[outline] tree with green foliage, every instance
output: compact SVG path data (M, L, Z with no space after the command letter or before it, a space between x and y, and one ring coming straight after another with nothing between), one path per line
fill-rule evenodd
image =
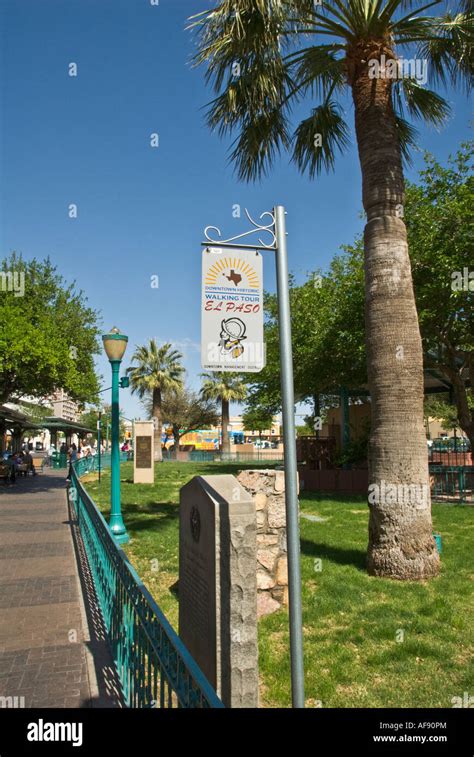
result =
M474 146L474 142L463 144L454 158L449 159L447 166L443 166L430 155L426 155L426 168L420 173L421 181L417 184L410 184L407 191L406 221L410 245L414 284L425 358L425 367L452 384L459 425L469 439L474 450L474 280L472 231L474 227L474 178L471 171Z
M25 413L26 415L30 415L34 422L38 421L38 422L46 417L51 417L53 414L53 407L49 405L42 401L40 404L25 400L23 400L18 403L21 412Z
M179 450L179 442L182 436L191 432L217 425L218 421L218 413L214 400L205 399L198 393L189 389L188 387L183 386L174 390L165 392L163 397L161 410L163 419L171 425L175 442L175 451ZM151 416L151 401L145 403L146 412Z
M79 422L84 426L92 430L94 440L98 440L97 423L99 419L99 412L101 421L101 443L105 445L107 438L107 427L111 428L111 423L112 413L110 404L105 404L102 406L90 407L81 414ZM126 431L126 427L123 412L120 408L119 415L119 440L125 439Z
M260 407L249 407L242 415L243 428L247 431L257 431L259 435L259 439L261 439L262 433L267 430L271 432L273 421L273 413L266 408L262 406Z
M349 131L340 102L346 93L352 98L362 179L362 197L367 220L364 237L367 367L373 406L370 451L369 484L380 488L382 482L428 486L428 473L423 415L423 354L414 297L403 209L405 202L402 164L416 140L415 131L404 115L439 126L449 114L449 104L403 68L403 61L426 60L431 80L467 80L471 72L470 47L471 14L465 11L433 18L425 12L431 6L412 0L408 13L406 0L327 0L319 6L312 0L223 0L192 18L192 27L198 31L198 48L194 63L207 65L206 76L216 94L208 109L208 125L222 134L237 132L231 156L240 178L248 181L260 177L271 167L281 150L290 150L297 168L313 177L324 169L333 169L337 153L348 149ZM424 579L438 574L439 558L433 537L430 508L406 507L402 492L395 503L370 503L368 570L372 574L402 579ZM292 133L291 120L292 106L305 98L318 103Z
M184 368L181 361L183 356L168 343L158 346L155 339L150 339L148 345L137 346L131 358L133 365L127 369L132 393L137 394L140 399L150 398L151 402L151 416L154 422L154 452L155 460L162 461L162 403L164 393L180 389L183 384Z
M425 155L426 168L420 172L419 182L407 184L405 212L417 306L421 328L425 367L453 384L459 424L468 437L472 438L473 398L473 378L469 376L469 367L472 363L474 324L474 271L469 280L471 241L473 180L468 171L473 152L472 143L466 143L444 168L429 154ZM295 367L295 389L298 400L309 401L317 394L336 392L340 384L355 389L367 385L363 283L364 278L363 245L360 239L334 258L327 273L315 272L309 275L306 283L291 288L290 297L293 320L293 347ZM279 375L274 375L279 355L276 295L267 295L265 301L267 319L265 330L268 369L248 378L250 385L249 405L270 401L275 411L280 409Z
M303 424L305 425L296 425L295 428L297 436L297 437L308 436L313 436L315 432L313 427L308 423Z
M425 420L427 424L430 418L439 420L444 431L449 431L459 429L459 421L456 406L449 402L449 396L443 393L440 394L430 395L425 399Z
M222 438L221 451L224 455L230 453L229 423L230 419L229 413L231 401L244 401L247 391L247 389L241 374L229 372L211 372L202 374L202 378L204 379L201 391L201 397L206 400L217 401L221 402L221 416Z
M35 259L28 261L16 253L12 253L9 257L2 260L0 267L0 403L15 401L25 396L40 398L50 395L57 389L62 389L74 400L81 402L93 400L98 390L98 382L94 365L94 355L100 352L98 341L98 313L88 306L84 293L76 288L74 283L68 284L48 259L42 262Z
M426 368L435 369L442 377L451 382L453 370L459 377L468 378L474 328L474 275L469 279L463 275L460 287L454 286L469 267L471 243L473 179L466 173L473 147L465 145L449 163L452 168L443 168L429 154L425 156L427 168L420 172L420 182L407 185L407 200L405 208L417 307L419 312ZM293 338L296 395L299 400L310 400L315 393L336 392L340 384L356 389L367 383L364 336L363 255L362 240L357 240L353 245L345 246L342 253L335 256L327 273L313 272L302 286L292 286L290 293L293 320ZM267 295L265 303L267 317L266 328L267 357L271 367L278 358L277 295ZM279 386L272 370L270 378L264 372L253 377L249 402L260 401L260 397L272 397L275 407L279 409ZM446 366L440 359L440 339L446 339L452 347L453 363ZM449 193L443 180L436 181L436 191L430 188L436 175L450 178ZM469 407L471 392L464 380L459 387L460 394L466 396Z
M99 409L95 407L90 407L82 412L79 418L79 423L83 426L91 430L93 433L94 440L97 438L97 423L99 419ZM102 419L102 427L105 428L106 420L103 416Z
M364 341L364 294L363 251L359 247L349 248L334 258L327 273L314 272L303 285L295 286L290 279L290 305L292 316L292 333L295 395L296 401L305 401L324 394L338 394L340 385L356 388L367 383L366 357ZM260 374L249 374L248 379L251 389L249 399L250 407L261 405L272 408L274 413L281 408L280 390L278 316L277 295L267 294L265 298L266 323L265 333L267 364Z

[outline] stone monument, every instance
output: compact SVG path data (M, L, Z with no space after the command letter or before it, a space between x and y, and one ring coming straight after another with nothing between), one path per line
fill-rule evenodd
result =
M258 707L257 587L256 582L256 510L251 497L233 475L216 475L194 478L180 490L179 601L179 633L184 643L227 707Z
M134 421L134 483L154 483L154 426L153 421Z
M259 617L275 612L288 604L288 572L285 495L285 479L283 470L260 469L242 471L237 475L238 480L252 497L256 508L257 532L257 605Z

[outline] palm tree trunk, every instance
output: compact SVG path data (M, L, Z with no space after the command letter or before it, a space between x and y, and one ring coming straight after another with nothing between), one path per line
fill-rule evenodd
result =
M365 256L366 340L369 384L372 406L372 420L369 447L369 527L368 574L402 579L424 579L438 574L439 558L432 532L427 450L423 413L423 354L413 288L405 224L403 220L404 188L401 155L391 97L390 79L368 79L367 55L360 54L352 83L356 129L363 184L363 202L367 218L364 234Z
M177 424L173 424L174 448L175 447L176 460L178 459L179 445L179 438L180 440L179 431L179 425Z
M152 404L152 412L154 423L154 457L155 461L162 462L162 424L161 401L161 389L154 389L153 391Z
M229 401L222 399L222 454L230 454L230 442L228 429L229 421Z

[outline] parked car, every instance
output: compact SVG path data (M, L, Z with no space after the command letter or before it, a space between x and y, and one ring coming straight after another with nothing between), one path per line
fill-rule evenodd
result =
M468 439L461 437L454 438L449 438L449 451L458 451L465 452L470 450L470 444Z
M444 437L433 440L432 450L440 452L454 452L452 451L465 452L470 451L470 444L468 439L463 437Z
M271 449L272 447L272 443L266 440L258 440L254 442L254 447L257 449Z

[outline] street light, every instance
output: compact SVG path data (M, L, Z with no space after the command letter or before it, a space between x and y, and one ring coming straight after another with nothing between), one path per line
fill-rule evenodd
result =
M114 536L119 544L127 543L129 539L121 513L120 478L119 422L119 377L120 365L127 346L128 337L120 333L118 329L114 327L110 332L102 337L105 351L112 367L112 439L111 462L111 515L109 525Z

